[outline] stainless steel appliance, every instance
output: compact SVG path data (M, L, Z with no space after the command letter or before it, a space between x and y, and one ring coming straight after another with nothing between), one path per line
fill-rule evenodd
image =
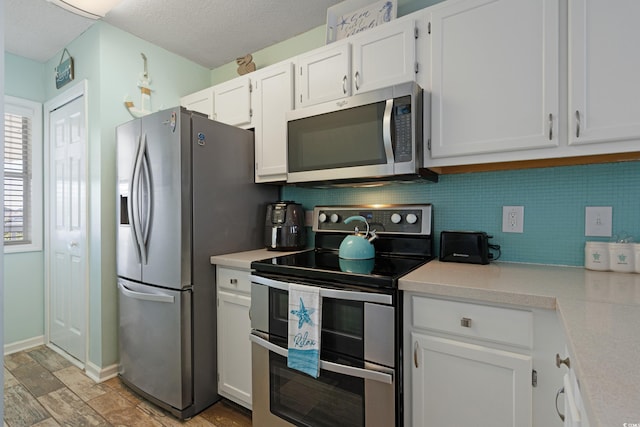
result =
M283 251L304 249L306 244L305 213L302 205L289 201L281 201L267 205L264 234L265 242L265 246L268 250Z
M118 190L117 229L117 284L119 292L119 344L120 356L119 375L126 384L143 396L181 418L191 417L219 399L217 392L215 271L209 260L211 255L261 248L261 230L266 203L278 196L276 187L254 185L253 133L209 120L204 116L179 108L172 108L131 121L117 128L117 186Z
M342 99L288 112L288 170L287 183L333 183L347 180L351 182L364 182L380 179L402 180L423 177L437 181L437 175L423 167L423 90L412 82L361 94Z
M397 286L399 277L433 259L432 218L432 205L387 205L389 206L319 207L314 208L313 228L316 233L315 249L253 262L251 319L253 406L253 426L364 426L369 427L402 425L402 300ZM322 302L320 376L315 378L287 367L288 289L291 282L320 287ZM353 232L353 224L344 224L344 220L355 215L362 216L376 229L375 258L350 260L340 258L338 253L340 244L346 235Z

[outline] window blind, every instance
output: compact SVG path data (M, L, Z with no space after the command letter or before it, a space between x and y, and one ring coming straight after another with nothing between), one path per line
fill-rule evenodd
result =
M4 135L5 139L4 152L4 244L7 245L32 243L31 224L31 200L32 158L31 154L32 146L32 121L31 117L6 112L4 118L5 124Z

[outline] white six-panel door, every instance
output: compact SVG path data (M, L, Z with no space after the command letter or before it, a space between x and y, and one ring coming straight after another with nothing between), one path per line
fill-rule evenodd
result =
M85 362L86 346L86 264L87 244L86 221L86 133L85 126L84 97L80 96L49 113L49 231L50 235L49 246L49 341L81 362Z

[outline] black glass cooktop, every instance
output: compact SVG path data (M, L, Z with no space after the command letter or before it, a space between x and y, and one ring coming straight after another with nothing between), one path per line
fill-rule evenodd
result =
M350 284L369 287L388 288L397 288L397 282L399 278L429 261L431 257L418 256L414 257L403 256L381 255L372 259L358 260L348 260L340 258L337 252L320 250L316 249L287 255L275 255L271 258L253 262L250 266L258 273L268 273L279 276L288 276L306 279L313 281L327 281L338 284Z

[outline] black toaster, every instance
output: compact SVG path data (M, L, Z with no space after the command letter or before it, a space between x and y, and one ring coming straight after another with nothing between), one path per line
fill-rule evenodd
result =
M440 253L439 257L440 261L449 262L456 262L478 264L488 264L492 256L489 251L489 240L492 236L488 236L486 232L466 231L442 231L440 235Z

